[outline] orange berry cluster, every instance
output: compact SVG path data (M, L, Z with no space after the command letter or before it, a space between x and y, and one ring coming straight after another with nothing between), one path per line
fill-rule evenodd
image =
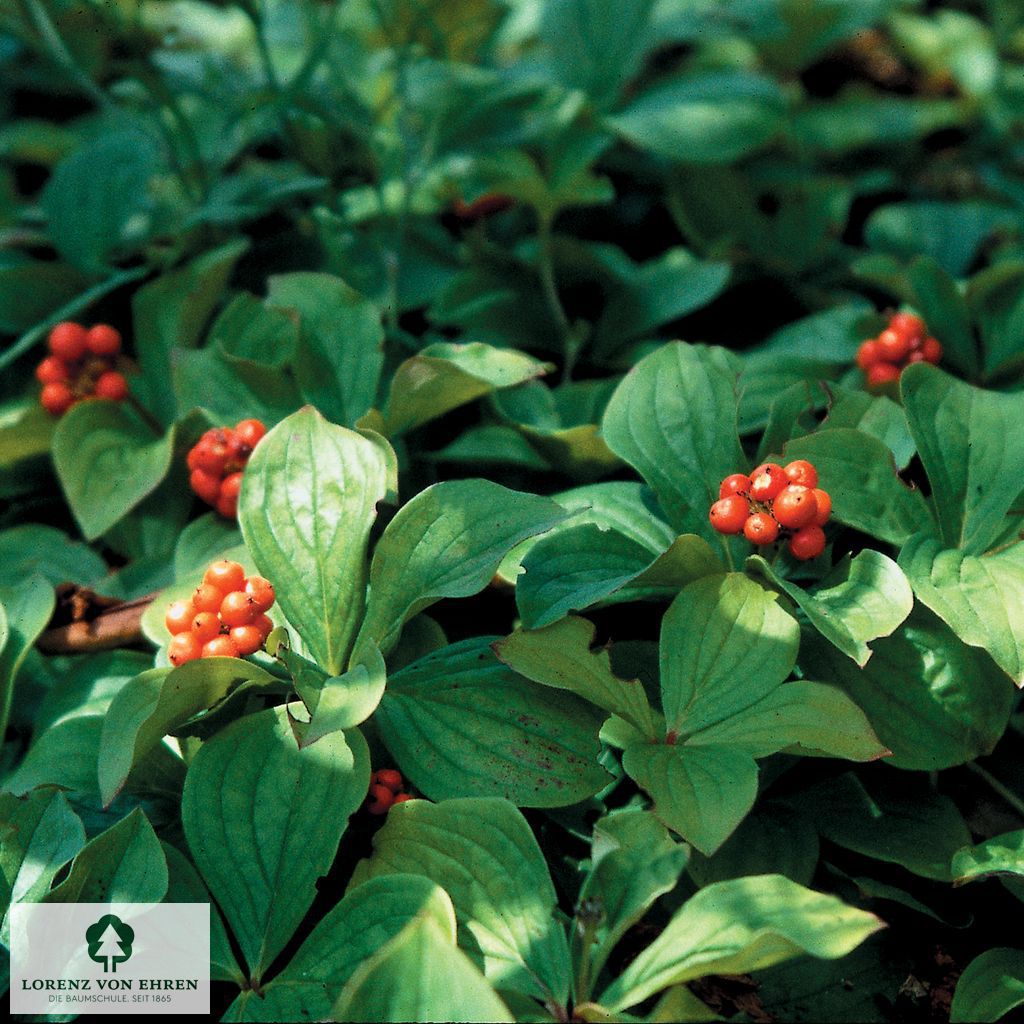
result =
M942 356L942 346L935 338L928 335L926 325L921 318L906 312L898 312L891 317L888 326L876 338L865 340L859 347L856 359L857 364L864 373L868 385L873 387L897 380L905 367L916 362L926 362L938 364Z
M773 463L761 464L749 475L738 473L725 477L720 486L720 498L710 508L710 521L715 530L724 534L744 534L749 541L759 546L771 545L782 535L787 536L789 551L797 560L807 560L819 556L825 547L825 535L822 528L830 517L832 505L830 494L818 487L818 474L813 465L805 460L795 460L784 467Z
M190 484L194 492L205 502L214 507L219 514L227 518L236 517L243 471L254 448L266 433L266 427L258 419L245 419L233 427L214 428L205 432L187 456L187 465L190 471Z
M392 805L412 799L411 795L403 791L404 783L400 772L393 768L379 769L371 775L371 782L366 800L366 809L371 815L385 815Z
M128 396L128 386L124 374L117 368L124 362L120 355L122 339L118 330L106 324L98 324L88 329L77 323L63 321L53 328L48 337L49 354L38 364L35 374L42 386L40 402L44 409L53 416L60 416L78 402L88 398L122 401Z
M211 564L190 599L171 603L166 613L165 624L172 637L168 650L169 659L175 667L197 658L218 656L237 657L253 654L263 646L274 625L266 613L274 603L275 593L272 584L262 576L254 575L247 578L241 565L233 561L221 560Z

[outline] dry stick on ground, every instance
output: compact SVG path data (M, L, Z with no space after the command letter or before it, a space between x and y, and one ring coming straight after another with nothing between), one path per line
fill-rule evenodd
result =
M108 604L92 617L87 619L76 616L76 621L46 629L35 642L38 649L46 654L65 654L86 653L129 646L139 643L143 638L141 623L142 616L156 595L152 594L131 601ZM89 595L98 603L105 603L111 600L95 595Z

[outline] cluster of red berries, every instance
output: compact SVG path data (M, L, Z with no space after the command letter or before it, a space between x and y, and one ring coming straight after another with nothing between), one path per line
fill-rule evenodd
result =
M923 320L915 315L905 312L898 312L891 317L888 326L876 338L865 340L859 347L856 359L857 364L864 373L868 385L873 387L897 380L905 367L916 362L938 364L942 356L942 346L935 338L928 335L927 328Z
M371 815L385 815L392 805L412 799L411 795L403 791L404 783L400 772L392 768L378 770L371 775L371 782L366 800L366 809Z
M35 371L36 377L43 386L39 401L47 412L54 416L60 416L78 402L90 397L122 402L128 395L128 386L124 374L117 368L122 364L120 332L107 324L98 324L88 329L77 323L63 321L54 327L48 337L49 355L40 362Z
M714 529L723 534L743 533L750 542L760 546L773 544L782 533L788 537L789 552L800 561L819 556L825 547L825 535L822 528L830 517L832 505L830 494L818 487L818 474L813 465L805 460L795 460L784 467L774 463L761 464L749 475L738 473L725 477L720 486L720 499L710 507L710 520Z
M166 613L165 624L172 637L168 651L170 662L176 666L198 658L219 656L240 657L254 653L263 646L274 625L266 613L275 601L274 587L267 579L257 575L246 577L243 566L233 561L221 560L211 564L190 599L171 603Z
M243 471L254 448L266 433L266 427L258 419L245 419L233 427L214 428L205 432L188 454L187 463L190 473L190 484L194 492L205 502L215 508L218 513L227 518L236 516Z

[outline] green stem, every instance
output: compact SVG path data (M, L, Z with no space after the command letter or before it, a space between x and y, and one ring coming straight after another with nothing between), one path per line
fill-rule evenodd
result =
M577 910L573 931L573 938L578 947L578 969L574 987L574 1004L578 1005L589 999L592 980L593 960L591 954L591 948L596 940L598 927L605 914L598 901L588 899L583 901Z
M75 315L116 289L145 277L151 271L146 267L138 267L119 273L82 293L23 334L5 351L0 354L0 371L10 365L34 346L56 324Z
M1019 797L1002 782L975 762L968 762L967 767L976 774L997 794L1024 819L1024 800Z
M565 354L562 379L566 382L570 379L580 348L559 297L554 271L552 228L551 217L542 213L539 215L538 236L538 270L543 293L562 339Z

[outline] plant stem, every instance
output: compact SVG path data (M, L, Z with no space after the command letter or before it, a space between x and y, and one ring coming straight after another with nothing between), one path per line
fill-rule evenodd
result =
M1024 820L1024 799L1019 797L1002 782L975 762L967 762L967 768L976 774L997 794L1010 806L1014 809L1019 816Z
M579 341L575 336L559 296L554 270L552 227L552 219L547 213L540 213L538 227L538 271L544 296L562 339L564 358L562 378L563 382L570 380L581 347Z

